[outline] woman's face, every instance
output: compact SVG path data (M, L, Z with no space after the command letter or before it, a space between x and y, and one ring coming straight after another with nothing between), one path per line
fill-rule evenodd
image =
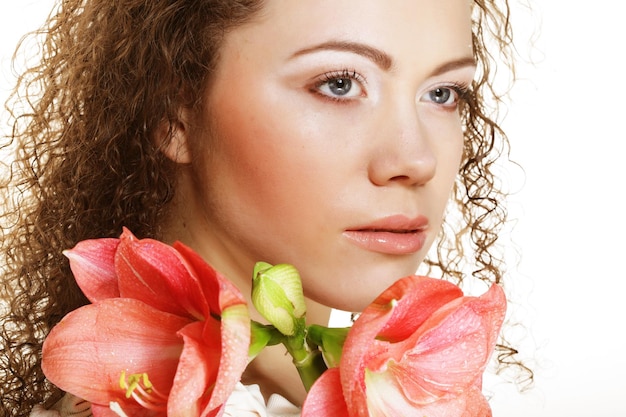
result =
M344 310L360 310L393 281L414 273L440 230L442 217L460 162L463 145L462 126L457 107L459 97L472 80L475 68L471 46L470 3L466 0L269 0L256 20L227 34L217 72L205 95L205 107L194 129L186 129L191 160L190 191L180 212L194 246L218 269L250 275L255 261L294 264L300 271L308 298Z

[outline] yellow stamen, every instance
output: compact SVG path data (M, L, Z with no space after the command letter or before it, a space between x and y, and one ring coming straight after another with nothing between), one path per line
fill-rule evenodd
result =
M158 411L165 411L167 408L167 402L168 396L157 391L149 379L147 373L132 374L127 377L125 371L122 371L119 381L120 388L125 391L125 397L128 399L132 398L140 405L145 408Z

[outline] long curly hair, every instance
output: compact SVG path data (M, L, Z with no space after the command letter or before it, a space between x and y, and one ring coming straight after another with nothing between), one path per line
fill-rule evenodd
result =
M0 146L15 153L7 168L8 176L2 184L0 223L4 279L0 288L2 320L0 354L1 397L6 416L28 416L34 404L53 404L63 393L46 381L40 367L42 341L50 330L67 313L88 302L76 284L62 251L87 238L118 237L124 225L140 237L160 238L159 221L165 215L174 192L176 168L155 145L150 137L165 120L175 124L180 108L197 106L218 60L223 36L230 30L255 18L262 6L262 0L120 0L113 2L63 0L57 5L42 28L22 40L22 47L33 41L39 48L38 61L19 76L17 85L6 107L13 127ZM466 263L473 265L469 275L491 282L501 282L503 275L502 263L494 250L499 230L506 220L505 193L499 189L491 166L508 150L508 142L496 120L500 96L493 88L493 66L496 62L513 71L513 48L508 3L492 0L474 0L473 45L480 72L462 109L465 125L465 151L452 202L462 219L445 223L439 241L426 264L439 269L445 277L461 282L467 276ZM499 347L501 364L513 363L514 350L504 342Z

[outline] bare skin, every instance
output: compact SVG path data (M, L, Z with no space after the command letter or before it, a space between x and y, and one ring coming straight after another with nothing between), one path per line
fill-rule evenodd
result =
M438 234L449 195L457 173L463 147L462 125L456 106L462 91L472 80L475 69L471 46L470 3L466 0L344 0L340 2L329 0L270 0L258 19L227 34L216 76L206 93L201 113L184 112L166 153L181 166L177 195L165 227L167 239L185 241L240 288L249 298L253 265L258 261L294 264L302 274L310 323L327 324L331 307L358 312L396 279L414 273ZM259 384L265 396L277 392L298 405L306 395L283 347L267 349L247 370L242 382Z

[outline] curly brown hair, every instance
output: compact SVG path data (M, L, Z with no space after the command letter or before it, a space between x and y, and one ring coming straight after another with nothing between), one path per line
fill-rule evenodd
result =
M27 416L35 404L55 402L63 393L47 382L40 368L41 344L48 332L66 314L87 302L74 280L62 251L87 238L118 237L124 225L140 237L160 238L159 220L165 215L174 192L175 167L154 144L150 137L164 120L175 124L180 108L197 106L219 56L219 49L225 32L253 19L262 7L262 0L120 0L113 2L62 0L41 28L22 41L34 40L39 47L39 60L21 75L7 107L13 128L0 147L15 151L8 178L2 185L1 213L3 266L0 374L2 378L2 406L7 416ZM474 0L473 46L480 71L464 107L466 150L452 201L462 215L463 227L447 222L428 265L440 269L443 275L459 282L465 277L463 260L471 256L474 277L499 284L503 275L501 262L493 251L500 227L505 223L504 192L499 190L491 167L508 148L508 143L496 120L499 95L494 91L492 66L497 62L513 71L513 48L508 3L491 0ZM501 364L509 363L514 350L503 343L499 348ZM493 57L487 43L499 53ZM471 243L471 254L462 249Z

